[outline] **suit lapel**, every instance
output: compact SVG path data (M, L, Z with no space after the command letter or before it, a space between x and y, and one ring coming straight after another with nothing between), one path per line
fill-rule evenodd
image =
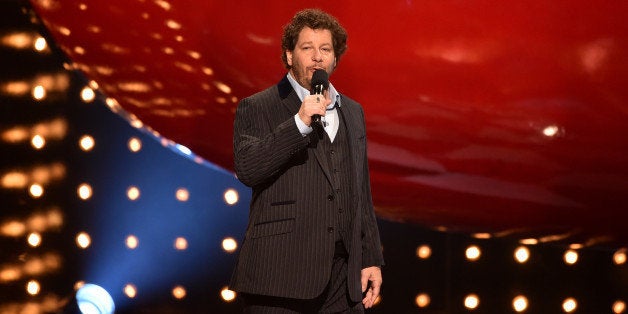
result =
M289 79L285 76L277 85L278 92L280 97L282 101L282 105L287 109L289 113L293 116L297 113L300 107L300 101L298 96L290 84Z
M354 131L357 121L354 113L351 106L352 104L348 101L344 101L339 109L339 116L345 124L345 130L350 153L351 153L353 162L354 162L353 167L351 167L355 169L358 163L356 158L358 157L356 144Z
M314 154L330 185L335 189L331 176L330 169L327 157L324 150L317 148L321 141L326 141L327 139L326 133L323 130L323 138L319 138L319 134L318 136L315 129L310 135L311 141L316 142L316 144L312 145L310 149L314 150Z

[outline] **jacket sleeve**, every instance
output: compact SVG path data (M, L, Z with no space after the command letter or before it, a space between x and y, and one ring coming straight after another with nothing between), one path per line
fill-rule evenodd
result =
M372 199L367 154L367 149L365 146L364 153L363 182L361 186L362 190L362 225L362 268L373 266L382 266L385 264L383 256L380 237Z
M245 98L240 102L236 111L234 126L234 162L236 175L241 182L250 187L260 184L272 179L289 161L294 154L307 147L310 137L304 137L300 132L292 116L284 121L273 125L270 115L274 113L264 109L272 106L266 106L253 98Z

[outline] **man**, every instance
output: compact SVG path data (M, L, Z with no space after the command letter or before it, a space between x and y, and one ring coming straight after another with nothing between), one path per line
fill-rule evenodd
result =
M278 84L241 101L236 112L234 131L234 148L235 170L239 179L253 190L250 207L249 222L231 283L231 289L240 293L247 313L359 313L372 306L379 294L382 278L380 267L384 264L371 196L366 151L366 136L363 110L357 102L337 92L333 85L322 95L310 95L312 75L318 68L332 74L346 48L346 32L334 17L320 10L308 9L297 13L284 30L282 41L282 59L289 72ZM320 115L322 124L313 121L313 115Z

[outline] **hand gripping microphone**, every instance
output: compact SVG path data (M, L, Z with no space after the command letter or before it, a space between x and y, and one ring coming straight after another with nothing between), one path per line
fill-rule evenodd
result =
M325 90L329 88L328 74L325 70L317 69L313 74L311 81L311 88L310 95L323 95ZM321 115L316 114L312 116L312 123L321 124Z

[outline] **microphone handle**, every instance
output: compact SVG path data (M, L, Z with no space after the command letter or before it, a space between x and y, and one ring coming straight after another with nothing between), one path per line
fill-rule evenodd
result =
M324 87L325 86L321 84L319 85L315 85L311 93L313 95L323 95ZM318 114L314 114L313 116L312 114L312 123L320 124L322 127L321 117L322 116Z
M312 118L311 126L314 130L314 132L318 134L319 139L322 139L323 137L324 128L324 124L322 120L321 119L321 115L317 114L313 114L311 120Z

